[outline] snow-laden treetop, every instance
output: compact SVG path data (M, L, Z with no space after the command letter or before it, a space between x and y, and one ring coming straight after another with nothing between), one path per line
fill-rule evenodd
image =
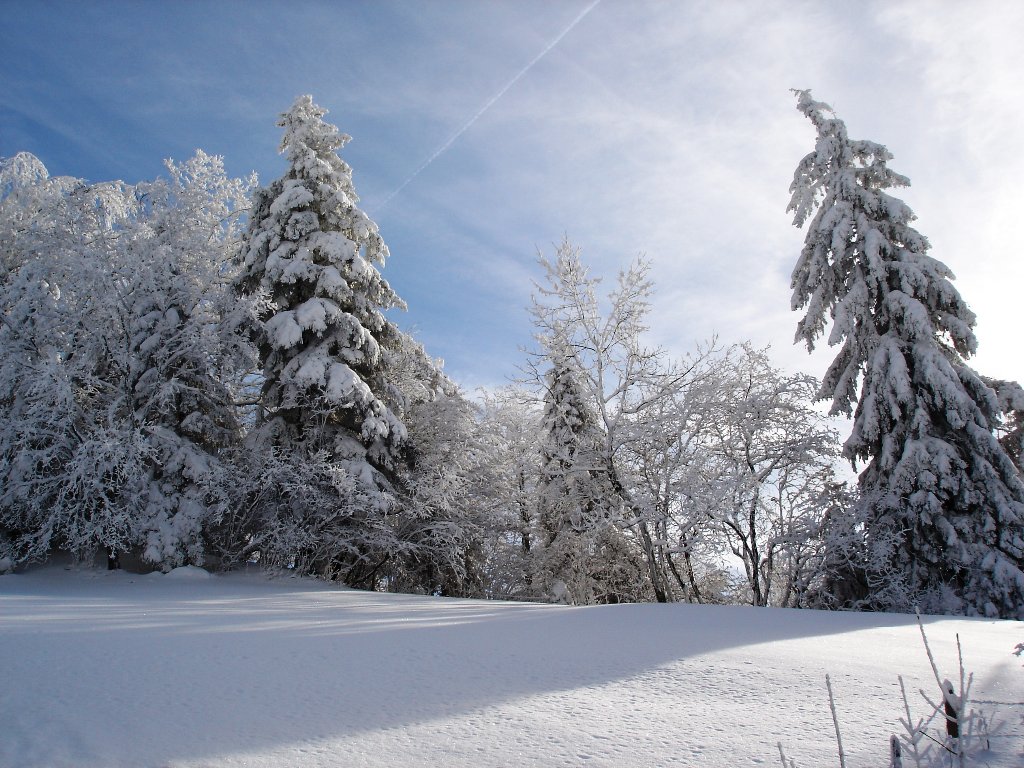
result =
M801 160L794 174L788 210L794 212L794 225L801 226L813 215L798 262L792 274L792 310L806 309L795 336L812 350L830 318L835 322L828 341L831 346L845 342L841 365L860 366L879 335L896 334L908 343L937 341L949 355L965 358L976 352L975 316L952 283L953 273L946 265L928 255L929 241L910 224L916 217L908 205L884 191L889 188L909 186L910 180L887 167L892 155L884 146L871 141L849 139L844 122L836 117L828 104L812 100L810 91L797 89L798 108L813 124L817 133L815 149ZM836 410L848 411L854 397L852 382L840 380L835 402ZM831 370L824 382L843 377L838 370Z
M284 129L279 149L289 163L288 179L311 181L319 188L312 191L324 220L321 228L325 231L339 230L349 235L352 241L363 246L363 255L367 260L383 264L389 254L387 247L378 233L378 227L356 204L359 200L352 179L352 168L337 154L352 138L322 118L329 112L315 103L309 94L298 97L289 110L281 115L276 124ZM296 207L313 201L292 199L290 203ZM295 189L294 193L302 195L301 190Z

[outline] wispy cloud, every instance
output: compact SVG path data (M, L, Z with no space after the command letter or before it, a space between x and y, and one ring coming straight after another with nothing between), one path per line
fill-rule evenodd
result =
M464 123L381 202L377 209L382 212L386 210L392 200L410 183L447 150L492 107L525 75L576 27L598 4L601 0L595 0L586 7L525 66L510 80L492 96Z

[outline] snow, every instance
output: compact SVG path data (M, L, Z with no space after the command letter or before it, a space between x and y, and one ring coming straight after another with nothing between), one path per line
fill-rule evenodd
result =
M280 312L268 320L265 324L265 329L275 347L287 349L299 343L302 337L302 327L296 322L293 311L284 310Z
M205 580L213 578L213 574L201 568L194 566L180 566L168 572L164 577L176 580Z
M325 379L329 358L323 354L317 354L317 350L313 350L313 354L309 355L306 359L295 358L302 361L294 375L293 381L301 387L321 386Z
M320 336L326 330L328 317L332 319L341 312L334 304L318 297L313 297L299 304L294 311L296 320L300 327L312 330Z
M313 193L305 186L301 180L291 179L284 182L282 193L276 198L270 208L271 213L279 216L289 211L311 205L315 200Z
M187 768L358 766L739 766L779 764L777 742L804 768L838 764L824 678L830 672L849 768L887 765L889 734L900 730L899 673L911 692L935 685L914 619L907 616L683 605L622 605L580 608L353 592L320 582L251 572L217 575L189 566L159 577L52 567L0 577L0 650L6 666L0 693L0 766ZM1019 766L1024 752L1024 669L1012 650L1024 637L1022 622L925 617L925 626L942 675L957 678L955 636L960 634L976 702L1004 724L983 764L996 768ZM916 717L925 707L915 692L911 701Z
M364 403L372 401L372 394L363 380L346 364L339 362L335 362L330 365L330 370L326 394L327 399L333 403L344 403L353 402Z
M309 247L320 250L327 258L330 263L335 264L347 263L357 258L358 244L341 232L329 231L318 231L310 234L308 238ZM367 270L361 269L356 272L361 275Z

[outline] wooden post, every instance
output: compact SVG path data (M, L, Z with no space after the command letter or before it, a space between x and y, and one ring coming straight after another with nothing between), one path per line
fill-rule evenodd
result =
M952 683L947 680L944 683L944 709L946 720L946 726L947 734L952 738L959 739L959 713L953 703L957 700Z
M890 738L890 768L902 768L902 755L900 742L898 737L894 734Z

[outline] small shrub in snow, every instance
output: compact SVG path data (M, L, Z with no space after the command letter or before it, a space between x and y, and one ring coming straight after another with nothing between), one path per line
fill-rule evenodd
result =
M889 768L965 768L978 762L991 747L991 735L996 730L985 713L970 707L970 691L974 674L965 674L962 651L958 634L957 639L959 678L958 689L950 680L941 678L919 614L918 624L926 652L940 695L936 701L923 690L918 691L930 709L926 715L915 717L912 713L902 675L898 676L904 711L899 720L903 730L899 735L893 734L889 741ZM839 766L846 768L846 760L830 677L826 675L829 704L836 734ZM778 745L783 768L797 768L795 761L787 757L780 741Z

